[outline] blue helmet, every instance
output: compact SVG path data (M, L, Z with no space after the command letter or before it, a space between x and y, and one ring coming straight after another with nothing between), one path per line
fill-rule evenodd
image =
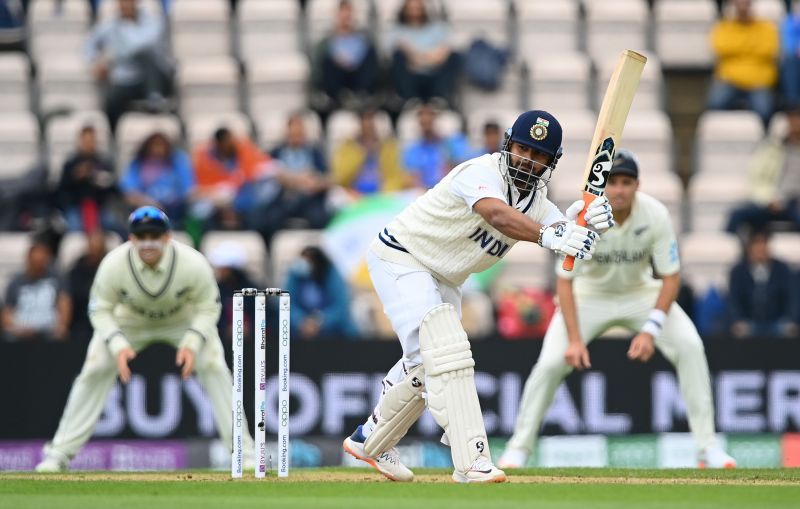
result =
M563 135L561 125L553 115L543 110L532 110L521 114L516 120L511 128L506 131L501 153L503 156L501 169L506 177L510 184L525 190L539 189L547 184L556 165L563 152L562 143ZM549 163L545 166L529 159L518 156L521 160L516 167L511 165L510 144L514 142L526 146L551 156Z
M148 233L163 234L170 230L170 221L166 214L161 210L154 206L142 206L133 211L130 215L128 221L128 229L130 234L137 235Z

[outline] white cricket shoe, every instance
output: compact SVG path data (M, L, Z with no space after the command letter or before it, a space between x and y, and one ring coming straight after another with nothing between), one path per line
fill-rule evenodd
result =
M529 454L525 450L517 449L507 448L501 456L498 462L498 467L503 469L518 468L523 468L527 466L528 458Z
M498 483L507 482L507 478L504 471L497 468L489 460L484 457L478 457L467 472L454 471L452 477L455 482L460 483Z
M400 459L399 452L394 448L382 453L376 458L369 457L365 452L364 447L365 438L362 432L362 425L359 425L355 432L343 441L343 449L349 454L357 459L365 462L377 470L390 480L400 482L409 482L414 480L414 473L402 463Z
M55 473L68 471L69 465L67 458L49 452L35 467L35 471L41 473Z
M698 452L698 467L702 469L707 468L722 468L729 469L736 468L736 460L719 447L710 447Z

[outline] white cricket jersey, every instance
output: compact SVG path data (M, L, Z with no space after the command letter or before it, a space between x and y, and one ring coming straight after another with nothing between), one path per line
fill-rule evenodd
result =
M127 345L124 330L130 329L145 330L185 324L186 330L180 346L198 350L207 339L217 335L216 325L219 317L221 306L218 287L211 267L203 255L191 247L173 240L165 245L163 257L155 267L149 267L141 260L130 242L126 242L109 252L99 266L90 292L89 317L96 333L107 342L114 352Z
M471 159L457 166L435 186L413 202L393 220L372 244L371 249L382 259L421 268L430 272L436 277L454 286L460 286L470 274L486 270L502 258L517 241L504 235L489 224L472 207L478 200L489 197L499 199L521 211L537 222L549 225L565 218L546 197L546 189L542 189L521 199L516 188L508 184L500 172L500 153L494 153Z
M641 192L636 192L631 213L624 223L604 232L597 243L596 251L590 261L576 260L573 272L564 271L561 267L561 262L557 263L557 272L560 277L575 279L573 288L576 294L620 294L647 288L658 288L661 284L653 275L665 276L677 273L680 269L678 246L669 213L666 207L654 198Z

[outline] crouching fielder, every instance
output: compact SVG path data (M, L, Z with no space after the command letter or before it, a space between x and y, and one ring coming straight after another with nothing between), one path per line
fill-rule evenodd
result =
M74 382L61 420L53 440L45 446L45 457L36 469L43 472L67 470L70 461L90 437L117 376L126 384L130 379L131 373L128 363L151 342L162 341L177 347L176 362L185 380L195 371L211 401L218 430L227 444L231 444L231 375L224 358L223 349L216 327L221 307L219 292L211 267L203 256L191 247L172 240L168 217L160 210L150 205L134 210L129 219L129 241L110 251L99 267L90 294L89 315L94 331L81 372Z
M559 385L571 370L591 367L587 344L615 324L638 332L628 349L628 359L647 363L657 347L676 368L680 387L687 409L689 424L698 449L698 462L701 467L734 467L736 462L715 443L714 416L708 368L702 342L694 325L675 301L680 284L678 247L667 209L652 197L638 191L638 165L632 153L621 149L614 160L605 192L612 206L616 227L604 237L592 260L578 262L573 273L558 270L557 290L560 308L550 323L539 358L526 382L514 432L498 464L503 468L525 467L544 417Z
M522 114L508 131L501 152L477 157L454 168L444 179L397 216L377 237L367 255L369 272L386 313L401 343L403 356L383 380L383 393L373 413L342 445L347 452L369 464L394 481L412 481L413 473L401 463L395 446L428 406L451 448L456 482L504 482L505 474L491 463L488 444L473 376L474 364L468 339L461 323L461 285L471 273L483 271L501 259L518 240L538 242L542 247L589 260L594 248L597 233L576 225L574 220L582 207L581 201L570 206L565 217L546 197L546 185L561 153L562 131L557 119L545 111L530 111ZM601 230L612 226L611 210L605 199L598 199L585 215L590 224Z

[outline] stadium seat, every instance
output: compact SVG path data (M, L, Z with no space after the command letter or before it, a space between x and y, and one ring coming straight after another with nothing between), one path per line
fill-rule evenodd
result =
M648 59L643 71L631 108L631 112L642 112L659 111L664 109L664 81L660 60L650 52L638 51L644 54ZM594 61L597 68L597 84L595 88L594 104L599 111L610 79L619 59L619 52L614 52Z
M598 61L612 54L618 54L625 49L632 49L640 52L648 49L647 43L648 23L648 10L645 0L585 0L586 12L587 48L593 60Z
M736 167L726 175L706 173L701 173L692 177L688 185L689 208L691 216L690 231L697 232L711 232L724 230L732 209L749 199L749 192L748 177L743 167Z
M660 0L654 4L654 43L656 52L665 68L709 68L712 64L713 59L708 38L712 27L717 18L717 9L714 0Z
M788 128L789 130L788 119L785 112L776 112L771 119L768 128L768 135L777 139L781 139L788 135Z
M232 57L201 58L196 57L182 60L179 66L177 80L180 97L180 108L183 115L191 115L207 113L222 113L240 110L239 97L239 68Z
M506 108L521 109L524 103L523 90L523 81L520 65L510 62L506 66L505 72L500 81L500 87L496 90L489 91L478 88L466 81L462 88L462 111L472 111L477 108L490 104L497 108Z
M277 232L273 238L270 249L272 268L271 278L268 282L269 285L280 286L284 285L286 281L286 276L291 263L296 260L302 249L308 246L322 246L322 237L324 230L300 229L288 229Z
M763 126L758 116L753 111L706 111L699 117L696 140L697 156L697 163L696 172L721 176L728 175L733 171L744 171L757 144L763 137Z
M756 15L757 16L765 18L778 24L781 23L786 15L786 10L784 2L781 0L754 0L753 5L753 9Z
M87 110L97 110L100 106L98 90L90 71L88 64L76 55L53 54L38 60L38 76L41 113L46 116L54 113Z
M12 276L24 269L28 250L31 244L31 238L30 233L24 232L0 232L0 290L4 297L9 282Z
M562 143L564 151L548 187L550 199L561 205L567 205L580 198L579 186L582 181L590 145L597 118L596 113L588 110L568 110L556 116L562 126L564 137Z
M236 247L245 253L247 261L246 266L247 273L258 282L271 284L268 276L269 266L267 253L263 239L259 234L253 231L209 231L203 236L200 247L201 252L207 256L217 247L224 244L229 244Z
M285 138L288 116L289 112L280 115L275 113L267 114L255 119L258 136L258 143L261 148L265 150L270 150L282 142ZM308 140L314 143L320 143L322 140L322 128L321 121L318 114L310 110L304 111L304 123Z
M62 274L69 270L80 257L85 253L87 245L87 235L83 232L67 232L61 240L57 261L57 265ZM118 234L111 232L106 232L106 249L110 250L120 245L123 241Z
M90 11L88 3L84 0L38 0L31 4L28 19L28 25L31 54L35 61L44 56L56 53L73 57L81 55L90 26Z
M516 0L518 42L516 55L536 57L553 53L570 52L577 52L579 48L580 2L576 0L563 0L559 1L545 0Z
M310 74L310 65L306 57L300 53L288 53L265 59L258 59L247 62L247 85L249 100L249 110L254 117L260 118L264 115L271 114L279 115L305 108L307 101L307 85Z
M240 137L252 138L252 128L250 120L244 113L236 111L229 112L194 114L184 117L186 123L187 139L188 145L191 149L195 148L198 144L210 140L217 129L224 127L228 128L235 136Z
M357 114L351 111L345 110L335 110L328 118L326 131L327 135L325 145L327 153L328 161L332 161L333 156L343 141L353 138L358 135L360 128L360 120ZM375 112L375 119L376 129L379 135L382 139L392 136L393 132L391 120L388 114L385 111L379 110Z
M527 63L530 75L530 83L527 107L531 109L540 109L559 112L566 110L582 110L591 109L589 91L592 86L591 63L588 57L584 53L556 52L527 59Z
M0 111L5 112L29 111L31 106L29 92L31 88L29 82L30 66L28 60L23 54L10 52L6 53L0 53Z
M491 285L491 294L496 297L501 290L527 288L533 287L541 289L552 288L555 280L555 274L554 270L555 258L550 251L530 242L517 242L509 251L500 263L499 273Z
M172 30L172 47L174 55L180 60L193 57L222 57L231 55L230 47L229 10L227 2L223 2L212 0L194 0L190 2L184 1L176 1L171 10Z
M519 109L513 108L500 108L488 107L484 104L484 108L469 110L469 115L467 119L467 133L471 146L481 146L483 143L483 133L484 125L488 122L497 122L500 128L501 133L512 126L517 117L520 113Z
M630 113L625 125L620 146L628 149L634 152L639 160L643 174L664 173L672 173L672 159L674 143L672 127L669 117L663 111L653 110L648 112L636 111Z
M684 195L683 184L677 174L669 172L650 172L646 167L642 167L640 175L640 190L652 196L657 199L666 206L669 211L672 220L674 231L679 234L684 231L684 222L687 218L684 217Z
M164 132L169 137L173 144L179 144L181 140L181 127L179 119L175 116L166 114L158 115L151 115L134 112L128 112L121 117L117 126L116 138L117 142L117 174L123 174L134 155L146 137L158 131Z
M172 231L172 237L175 241L189 246L194 247L194 242L191 236L187 232L178 230L179 231Z
M45 129L49 166L49 178L52 183L56 183L60 178L63 164L68 156L76 149L79 131L85 126L91 125L96 129L99 150L107 156L112 156L111 141L112 136L106 115L102 111L84 110L82 111L74 112L66 116L57 116L50 119Z
M239 57L246 61L287 52L296 52L302 49L300 26L300 20L301 14L299 4L296 0L274 0L267 2L260 0L241 0L237 8Z
M482 0L478 2L470 2L462 0L445 0L444 3L451 29L451 36L455 48L461 51L466 50L473 41L480 38L499 48L510 48L511 44L510 36L509 3L505 0Z
M703 295L712 286L724 292L727 288L728 274L732 266L738 259L740 255L739 241L736 236L722 232L695 232L683 234L679 238L679 247L681 255L682 275L692 288L696 295Z
M40 138L38 121L31 112L0 112L0 179L15 178L25 174L32 169L39 159L39 144Z
M404 110L400 115L397 122L397 135L401 145L417 139L420 135L420 131L417 116L417 112L418 108L412 107ZM441 137L448 137L462 132L462 118L456 111L450 110L441 110L438 115L435 122L436 129Z
M800 269L800 233L796 232L777 232L772 234L769 243L772 256L789 264L795 270Z

